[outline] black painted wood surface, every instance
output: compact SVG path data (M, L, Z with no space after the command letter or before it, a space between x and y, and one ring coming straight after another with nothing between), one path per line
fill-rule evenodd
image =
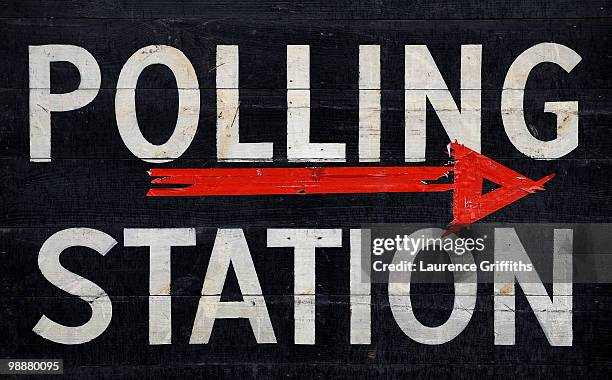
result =
M524 199L488 217L487 222L612 222L612 185L610 181L612 137L612 5L603 0L467 1L147 1L125 0L89 1L7 0L0 7L0 255L2 262L0 289L0 358L63 358L66 377L145 378L434 378L451 377L471 379L477 376L503 378L609 378L612 371L611 285L577 283L574 288L573 347L551 347L520 291L517 297L517 345L494 347L492 285L480 284L477 306L468 328L449 344L428 347L406 338L392 317L384 285L373 285L371 346L349 345L348 228L370 223L450 222L450 194L400 194L146 199L151 164L136 159L122 143L115 124L114 95L120 69L130 55L148 44L167 44L182 50L197 70L202 105L198 133L187 153L166 167L239 167L215 162L215 49L217 44L237 44L240 48L241 142L274 141L274 167L300 166L286 162L286 44L311 45L312 133L316 142L346 142L348 164L357 165L358 45L380 43L382 62L382 164L403 164L403 45L427 44L456 100L459 95L460 44L483 44L482 88L482 153L532 178L558 173L549 190ZM257 345L246 320L218 320L209 345L188 345L197 303L214 236L215 227L244 227L278 341L277 345ZM28 44L78 44L94 54L102 71L102 87L96 99L84 109L53 115L52 163L44 164L29 162L28 107ZM560 160L538 161L527 158L513 147L504 132L500 111L501 90L508 67L522 51L540 42L556 42L573 48L583 60L569 75L555 65L541 65L531 74L525 94L525 116L535 132L549 139L555 116L543 113L543 101L579 100L580 147ZM41 244L54 232L69 227L93 227L108 233L120 242L105 258L80 251L63 264L105 288L114 303L112 323L101 337L83 345L64 346L47 341L30 331L43 313L67 324L82 324L89 314L87 305L50 285L40 274L36 261ZM131 227L198 227L198 246L183 249L172 257L173 345L148 346L147 324L148 256L146 249L122 247L122 230ZM317 345L293 345L293 258L288 250L266 248L265 227L344 228L344 248L324 248L317 253ZM162 67L148 68L140 79L137 98L139 122L150 141L165 141L176 119L177 91L171 73ZM440 285L415 287L413 298L419 319L430 326L442 323L451 313L453 288ZM427 165L445 164L447 137L432 109L428 109ZM78 83L77 72L68 65L52 65L53 92L71 91ZM226 299L239 297L234 277L230 276Z

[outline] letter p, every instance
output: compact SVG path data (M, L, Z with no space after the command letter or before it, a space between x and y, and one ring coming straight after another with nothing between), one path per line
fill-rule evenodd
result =
M101 79L100 69L94 57L86 49L73 45L43 45L39 46L29 46L29 93L30 143L30 162L51 162L51 112L59 112L75 110L89 104L96 96L100 87ZM71 62L78 69L80 77L80 82L77 89L67 93L51 94L50 77L50 63L59 61Z

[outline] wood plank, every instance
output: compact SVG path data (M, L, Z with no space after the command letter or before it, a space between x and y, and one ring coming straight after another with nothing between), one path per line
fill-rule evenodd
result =
M510 4L502 0L468 1L439 0L434 2L393 0L384 2L352 1L345 0L330 2L318 0L286 1L261 0L257 1L243 0L230 3L216 0L194 1L186 1L156 0L144 2L136 0L77 1L71 0L53 1L10 0L3 11L5 17L31 18L60 18L67 17L141 19L174 18L188 19L193 18L225 18L230 17L251 19L255 18L268 20L273 19L310 20L328 19L332 20L353 19L379 20L384 19L468 19L551 18L608 17L612 15L609 4L602 0L577 1L573 0L552 1L548 0L529 1L524 0Z

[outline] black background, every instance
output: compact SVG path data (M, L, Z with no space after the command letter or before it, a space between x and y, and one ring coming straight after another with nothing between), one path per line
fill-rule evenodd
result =
M149 180L146 170L152 167L232 167L215 161L215 50L217 44L237 44L240 50L240 137L243 142L274 141L274 167L297 166L286 162L286 44L310 44L312 141L347 143L347 164L357 165L358 45L381 44L382 114L381 165L402 164L404 144L403 96L404 44L427 44L456 101L459 101L461 44L482 44L482 153L534 179L557 172L547 191L531 195L486 218L491 222L612 222L610 195L612 100L612 9L608 1L371 1L118 1L7 1L0 7L0 252L3 270L0 285L0 358L64 358L65 374L73 378L96 376L126 378L169 377L359 377L398 378L451 376L472 379L477 373L490 377L609 377L611 366L610 285L578 284L574 285L573 347L551 347L520 291L517 297L516 346L494 346L492 285L479 283L479 299L470 324L455 340L440 346L422 346L405 336L392 318L384 285L372 285L372 345L349 345L348 228L372 223L447 222L451 221L451 193L189 198L146 198ZM136 50L151 44L167 44L182 50L197 71L202 101L199 129L191 146L181 158L167 164L153 165L136 159L121 141L115 122L114 99L116 82L122 65ZM216 227L244 228L267 303L278 344L257 345L247 320L217 320L209 345L188 345L189 337ZM28 78L28 45L73 44L86 48L97 60L102 72L102 88L93 102L82 109L52 115L52 163L29 163ZM539 65L530 75L525 95L525 115L532 132L543 139L554 139L555 115L543 113L544 101L579 100L579 147L558 161L532 161L514 148L503 130L500 111L501 90L508 67L522 51L540 42L555 42L573 48L583 59L570 74L552 64ZM80 325L90 316L87 304L51 286L40 274L36 261L41 244L54 232L69 227L93 227L110 234L120 243L104 257L83 249L71 249L62 259L63 265L102 286L113 300L113 319L107 331L91 343L66 347L46 340L30 331L42 314L67 325ZM148 249L122 247L123 227L198 227L198 246L172 250L173 345L148 346ZM293 255L290 249L266 247L266 227L344 228L344 247L320 249L317 253L316 346L293 345ZM169 136L176 120L177 89L171 72L162 66L151 66L140 76L137 101L139 124L151 142L161 143ZM412 287L416 315L425 325L440 325L451 314L453 286L420 284ZM427 165L445 164L447 137L432 109L428 109ZM67 63L52 64L52 92L72 91L79 84L76 69ZM235 277L230 274L222 299L239 299Z

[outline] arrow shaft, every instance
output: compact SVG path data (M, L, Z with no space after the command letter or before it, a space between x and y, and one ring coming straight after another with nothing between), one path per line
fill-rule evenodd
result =
M452 167L327 167L323 168L248 168L226 169L151 169L149 173L152 177L159 177L152 180L152 184L163 185L178 185L174 187L151 188L147 196L202 196L247 195L299 194L383 193L388 192L444 192L453 190L453 183L430 184L425 181L435 181L452 171Z
M149 171L153 184L165 186L160 188L151 188L146 196L200 196L298 194L384 193L399 192L440 192L453 191L453 219L447 232L455 232L463 226L468 225L536 191L544 189L543 185L552 178L554 174L547 175L536 182L456 142L452 142L449 146L454 162L454 167L337 167L315 168L247 168L225 169L153 169ZM488 179L500 185L498 189L482 194L482 184L484 179ZM428 183L447 175L451 170L454 174L454 183Z

